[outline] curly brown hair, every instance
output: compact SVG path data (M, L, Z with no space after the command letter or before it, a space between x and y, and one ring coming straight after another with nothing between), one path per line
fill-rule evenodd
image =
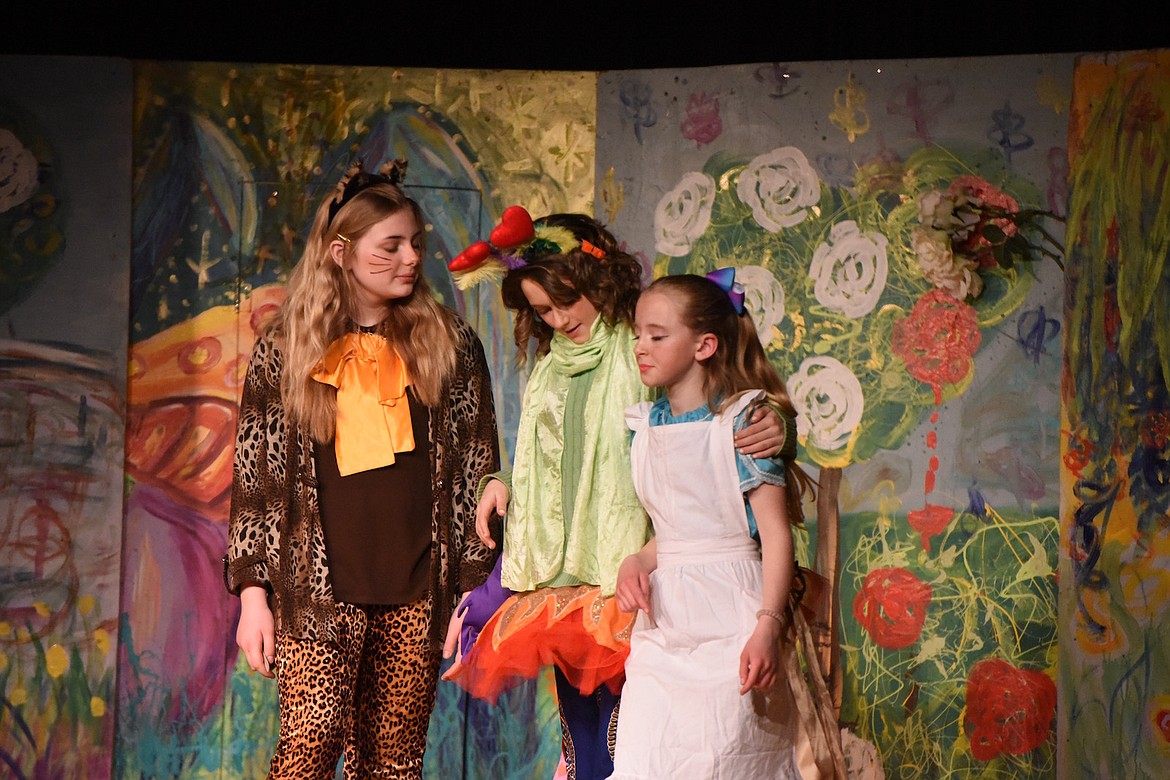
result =
M632 327L636 302L642 288L642 267L637 259L620 248L616 239L606 228L592 218L580 213L558 213L539 218L535 223L567 229L576 239L587 241L606 253L600 259L578 247L563 254L548 254L528 261L524 266L508 271L502 283L502 297L504 305L515 312L514 339L518 349L518 362L525 362L530 342L536 341L536 357L547 353L554 331L534 312L521 288L521 282L527 279L539 285L556 306L569 306L585 296L610 326L620 323Z

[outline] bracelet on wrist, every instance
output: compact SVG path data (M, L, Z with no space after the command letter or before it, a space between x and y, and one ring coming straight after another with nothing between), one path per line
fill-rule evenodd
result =
M783 612L777 610L765 608L761 608L756 613L757 619L766 616L775 620L783 627L785 624L785 617Z

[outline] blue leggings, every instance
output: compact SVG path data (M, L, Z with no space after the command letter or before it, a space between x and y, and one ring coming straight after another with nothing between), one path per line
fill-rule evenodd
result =
M559 668L554 667L557 694L563 734L562 747L569 780L604 780L613 772L613 752L620 695L612 693L604 684L591 694L583 695L565 678Z

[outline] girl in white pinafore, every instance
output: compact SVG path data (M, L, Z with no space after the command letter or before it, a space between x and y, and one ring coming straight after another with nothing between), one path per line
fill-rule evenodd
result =
M664 399L628 408L635 490L653 520L655 538L622 565L616 595L623 610L640 609L632 636L615 745L615 780L667 780L800 778L793 745L797 713L779 661L779 646L794 567L783 464L770 470L737 458L732 442L735 431L752 405L768 399L793 415L783 382L767 362L733 360L746 336L759 348L753 323L710 277L687 276L660 278L644 292L637 309L635 352L644 383L665 387ZM795 425L791 439L777 456L790 463L795 453ZM751 379L769 390L742 391ZM787 487L799 498L803 483Z

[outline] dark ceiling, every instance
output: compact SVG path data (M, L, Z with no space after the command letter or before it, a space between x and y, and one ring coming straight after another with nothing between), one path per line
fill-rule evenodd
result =
M876 0L872 2L817 0L732 0L659 2L602 0L573 4L566 1L467 3L448 2L380 3L319 0L315 5L206 1L128 5L15 0L0 15L0 53L92 55L138 59L503 69L600 70L752 63L1118 51L1170 46L1170 32L1162 2L1049 0L998 2L994 0ZM1138 5L1163 8L1162 12L1136 11Z

